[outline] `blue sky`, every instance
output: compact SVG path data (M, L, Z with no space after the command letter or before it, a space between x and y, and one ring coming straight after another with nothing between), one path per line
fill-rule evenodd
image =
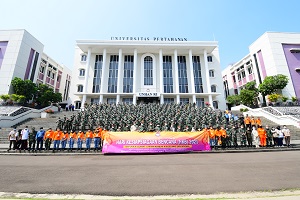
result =
M189 40L205 41L214 39L219 42L221 65L222 69L231 63L238 61L248 53L248 46L266 31L293 32L300 32L299 10L300 6L300 0L255 0L249 1L237 0L125 0L0 0L0 14L2 19L0 23L0 29L25 29L45 45L44 52L57 61L64 64L72 70L73 66L75 39L108 39L112 36L169 37L185 37Z

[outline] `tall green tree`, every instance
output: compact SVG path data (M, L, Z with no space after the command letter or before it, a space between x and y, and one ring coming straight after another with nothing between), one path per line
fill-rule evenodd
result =
M256 83L255 81L251 81L246 84L244 89L242 89L239 96L242 103L248 106L252 106L257 104L257 99L259 92L257 88L256 87Z
M30 80L22 80L21 78L15 77L12 81L11 83L13 87L14 93L18 95L22 95L25 96L26 99L24 100L27 102L33 98L37 91L37 87L35 83L34 83Z
M267 76L259 86L259 92L262 94L263 98L265 104L266 102L266 101L265 97L274 93L278 93L279 91L277 90L281 90L285 88L288 83L289 80L287 76L285 75L279 74L277 75L271 76Z
M234 105L239 105L241 102L240 95L231 95L226 98L228 99L226 99L229 104Z
M62 94L60 93L54 93L52 88L51 88L44 84L39 84L39 86L37 88L36 100L37 104L43 106L47 106L51 104L51 102L56 102L54 103L61 102L62 98Z

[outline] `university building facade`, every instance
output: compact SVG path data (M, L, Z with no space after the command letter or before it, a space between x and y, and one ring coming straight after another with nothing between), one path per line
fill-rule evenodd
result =
M199 106L204 106L206 102L218 109L225 109L225 105L218 49L218 43L214 41L186 41L186 39L168 40L169 39L153 40L148 39L138 40L122 40L122 37L115 37L111 40L78 40L75 50L74 72L72 76L71 99L77 109L84 107L85 103L107 103L111 104L126 103L134 104L145 103L195 103Z
M287 85L280 93L290 99L295 96L300 101L300 33L269 32L266 32L249 46L249 53L237 62L229 66L222 71L222 75L225 92L224 91L225 96L241 94L240 92L248 82L255 81L257 88L267 76L273 76L279 74L287 75L289 81ZM261 105L263 102L262 96L259 96L258 101Z

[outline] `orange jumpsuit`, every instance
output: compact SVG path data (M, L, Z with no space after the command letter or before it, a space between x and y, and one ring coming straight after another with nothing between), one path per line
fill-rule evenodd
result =
M258 118L256 119L256 123L258 126L262 126L262 123L260 118Z
M260 140L260 145L263 147L267 146L266 145L266 140L267 134L265 129L263 128L258 128L257 130Z
M250 127L251 120L250 117L246 117L244 120L244 122L246 126L246 127Z
M254 126L256 126L256 120L253 118L250 120L252 128Z

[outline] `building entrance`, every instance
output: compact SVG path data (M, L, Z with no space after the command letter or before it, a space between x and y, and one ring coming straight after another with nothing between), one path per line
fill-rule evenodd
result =
M159 103L160 102L158 97L138 97L137 104L142 104L155 103Z

